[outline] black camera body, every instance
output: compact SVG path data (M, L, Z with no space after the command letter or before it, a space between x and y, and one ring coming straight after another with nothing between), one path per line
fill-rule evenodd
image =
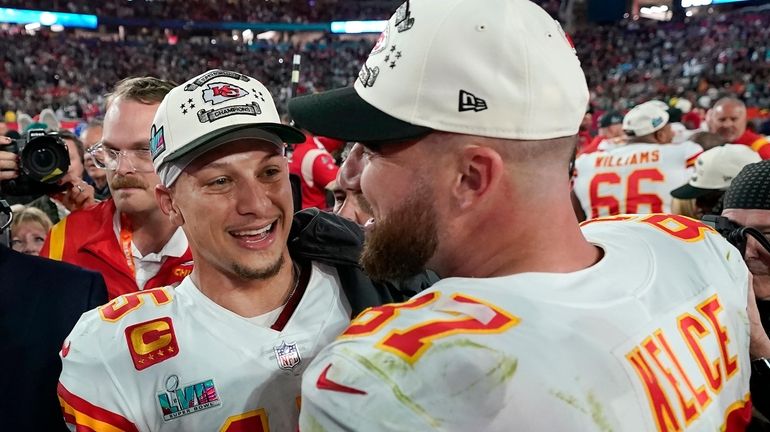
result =
M66 175L70 165L69 153L66 145L57 133L49 133L42 129L31 129L20 139L14 140L12 144L0 148L0 150L13 152L20 156L19 171L19 177L0 182L0 193L10 196L25 196L49 194L64 191L65 187L57 185L57 181Z
M747 236L745 232L745 228L741 225L725 217L717 215L705 215L702 219L703 223L713 228L729 242L739 250L742 256L745 255Z

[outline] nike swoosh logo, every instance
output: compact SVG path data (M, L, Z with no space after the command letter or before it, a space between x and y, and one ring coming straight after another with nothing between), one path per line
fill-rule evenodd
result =
M69 341L65 344L67 345L63 345L61 350L61 354L63 358L67 356L70 350L70 348L71 342Z
M332 366L331 362L323 371L319 377L316 383L317 388L322 390L326 390L344 393L366 395L367 392L337 383L330 380L327 376L329 370Z

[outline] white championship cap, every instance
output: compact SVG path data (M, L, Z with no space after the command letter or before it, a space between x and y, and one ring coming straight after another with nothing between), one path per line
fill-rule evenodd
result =
M658 104L663 102L655 101L650 101L639 105L630 110L625 116L623 120L623 130L630 136L639 137L649 135L665 127L669 120L669 113Z
M293 99L288 107L297 124L317 134L350 141L375 142L406 140L424 135L433 130L505 139L537 140L564 137L576 134L586 111L589 97L586 81L573 45L558 23L530 0L413 0L402 4L391 18L361 70L354 86Z
M169 186L176 180L186 166L199 156L223 144L239 139L254 138L273 142L280 147L285 143L299 143L305 140L304 134L295 128L282 124L271 95L264 85L255 79L236 72L221 70L210 70L173 89L167 94L157 110L151 130L150 148L154 166L164 185Z

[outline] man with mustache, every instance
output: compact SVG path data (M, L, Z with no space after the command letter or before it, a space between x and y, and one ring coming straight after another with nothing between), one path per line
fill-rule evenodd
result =
M709 132L716 133L722 136L728 143L745 145L750 147L760 155L763 160L770 159L770 143L767 138L753 132L747 128L747 111L744 102L735 98L721 98L707 114L707 124Z
M663 215L609 217L579 226L570 203L570 164L589 94L576 52L557 22L530 0L415 0L404 3L390 20L352 87L294 99L288 107L298 125L317 134L364 144L359 187L373 209L361 262L372 277L406 277L427 266L444 279L406 302L373 308L360 315L339 338L318 355L303 377L300 428L304 431L449 430L453 431L674 430L742 429L752 413L749 397L749 328L746 318L750 288L748 271L733 247L707 226L684 217Z
M91 207L74 212L52 228L40 255L80 266L101 273L107 285L109 298L146 289L176 284L192 271L192 258L183 230L167 221L154 199L154 189L161 181L153 169L149 146L149 131L153 117L162 99L174 87L173 83L149 77L127 79L118 83L108 99L101 141L88 150L97 167L107 170L107 181L112 198Z

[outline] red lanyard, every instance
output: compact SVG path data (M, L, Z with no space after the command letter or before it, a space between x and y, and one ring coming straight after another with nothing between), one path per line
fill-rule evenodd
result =
M135 277L135 268L134 259L132 251L132 229L130 220L123 214L120 215L120 241L124 257L129 268Z

